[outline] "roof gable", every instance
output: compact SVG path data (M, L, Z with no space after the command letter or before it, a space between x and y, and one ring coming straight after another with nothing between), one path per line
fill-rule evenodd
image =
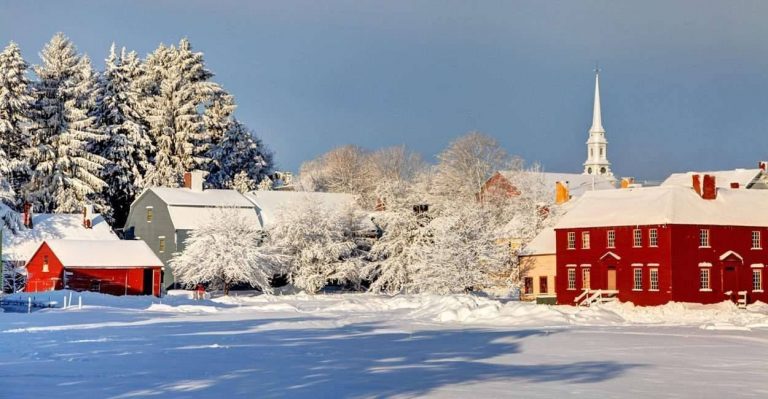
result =
M86 267L90 268L109 267L115 268L128 267L154 267L163 266L162 262L147 245L144 241L138 240L46 240L40 247L47 244L64 267Z
M235 207L252 208L253 204L239 192L235 190L228 190L208 189L200 191L196 191L186 188L153 187L148 189L154 193L164 202L170 206L211 207Z
M17 261L26 261L30 259L42 242L46 240L63 239L88 240L118 240L118 237L100 214L95 214L92 220L92 227L88 229L82 226L83 214L33 214L33 229L22 228L15 234L7 233L3 234L3 259Z

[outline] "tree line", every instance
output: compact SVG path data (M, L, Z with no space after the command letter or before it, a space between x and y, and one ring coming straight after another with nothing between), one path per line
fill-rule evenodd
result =
M64 34L58 33L40 51L40 64L32 66L23 58L19 46L12 42L0 54L0 200L17 209L26 201L32 203L36 212L72 213L82 211L83 204L91 203L114 224L123 226L131 203L143 189L152 186L178 187L183 184L183 172L195 169L208 171L206 187L251 190L272 170L273 155L248 128L234 117L235 103L234 97L213 80L213 73L206 67L202 53L193 50L189 40L183 39L176 45L162 45L142 59L134 52L112 45L102 71L95 70L88 56L79 53L74 45Z

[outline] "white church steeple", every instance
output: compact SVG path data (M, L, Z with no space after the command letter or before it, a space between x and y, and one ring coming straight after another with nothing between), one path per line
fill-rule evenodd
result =
M607 159L607 141L605 137L605 131L602 125L600 96L599 87L599 69L596 69L594 102L592 127L589 130L589 138L587 142L587 159L584 165L584 174L591 175L601 175L613 178L613 174L610 169L610 163Z

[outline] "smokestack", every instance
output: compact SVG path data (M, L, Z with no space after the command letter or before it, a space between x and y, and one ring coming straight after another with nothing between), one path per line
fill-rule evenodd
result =
M695 173L692 177L692 185L694 190L697 194L701 196L701 194L702 196L700 175L696 174Z
M708 200L713 200L717 198L717 193L715 177L711 175L704 175L703 180L702 198Z
M202 192L203 190L203 186L204 172L199 170L189 172L185 172L184 177L184 187L190 189L191 191Z
M567 186L567 182L556 181L556 194L555 203L559 205L567 202L570 198L569 190Z

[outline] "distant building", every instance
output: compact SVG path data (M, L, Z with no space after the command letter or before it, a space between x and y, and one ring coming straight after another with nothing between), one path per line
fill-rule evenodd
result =
M521 299L530 301L534 300L554 304L556 296L555 284L556 276L556 257L555 230L551 226L543 230L523 248L520 258L519 265L522 275L522 284Z
M692 187L692 176L697 174L700 175L710 175L715 177L718 188L736 188L759 189L768 189L768 173L766 173L766 167L768 163L761 161L756 169L739 169L719 171L695 172L673 173L660 185L665 186L677 185L676 186Z
M38 248L27 263L27 281L25 291L34 292L69 289L80 291L90 291L118 295L161 295L161 275L162 263L143 241L111 240L46 240Z
M621 301L630 301L637 305L659 305L670 301L708 303L714 303L729 299L742 305L758 301L767 302L765 267L768 262L766 239L768 235L768 191L719 188L713 175L692 175L691 188L678 185L667 185L659 187L587 192L555 225L556 247L556 282L557 302L563 304L588 303L616 298Z

